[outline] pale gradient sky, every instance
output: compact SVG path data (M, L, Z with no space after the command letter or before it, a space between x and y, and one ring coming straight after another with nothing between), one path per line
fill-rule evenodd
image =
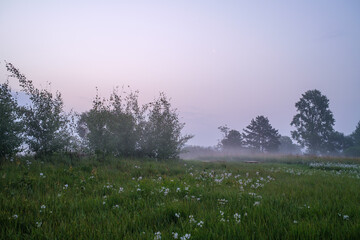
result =
M142 103L150 101L162 90L172 99L172 105L178 108L182 121L186 123L184 133L196 134L189 144L208 146L216 144L221 135L216 127L226 124L231 128L241 130L249 124L251 119L259 115L267 115L271 124L283 135L290 135L292 118L296 112L294 105L305 91L317 88L330 99L330 107L336 120L335 129L348 134L352 132L360 118L360 1L330 1L249 1L109 1L35 1L0 0L0 82L7 79L3 60L10 62L16 66L39 86L52 81L52 90L58 90L62 93L66 107L80 112L90 109L97 85L102 95L107 97L115 86L130 85L132 89L139 89Z

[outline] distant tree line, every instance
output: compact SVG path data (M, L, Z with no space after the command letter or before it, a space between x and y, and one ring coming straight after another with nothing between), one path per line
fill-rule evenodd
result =
M275 152L287 154L301 154L301 149L305 149L307 154L316 155L339 155L356 157L360 157L360 121L357 125L353 133L346 137L343 133L335 131L333 127L335 122L333 115L329 107L329 101L327 97L323 95L317 89L306 91L295 105L297 112L290 124L296 128L291 132L291 136L299 145L293 143L290 137L286 136L281 136L276 129L271 126L267 117L259 116L251 120L250 124L244 129L242 133L234 129L229 129L226 125L218 128L223 134L223 138L218 145L224 150L244 150L263 153Z
M180 122L177 110L172 108L169 100L164 93L148 104L140 105L138 101L138 92L131 91L127 92L122 89L116 88L108 98L101 98L97 92L93 101L92 108L80 114L66 113L63 108L63 100L60 92L52 93L45 89L39 89L16 68L10 63L5 63L11 79L15 78L24 93L29 97L30 103L24 106L19 105L10 88L8 80L0 86L0 161L13 156L25 150L40 157L58 153L64 153L95 154L100 160L109 155L128 157L147 157L161 159L177 158L184 145L193 136L180 134L185 124ZM218 127L224 136L218 145L224 150L237 150L266 153L301 154L303 148L308 154L319 155L329 155L360 156L360 121L356 126L354 132L348 136L333 129L335 121L329 106L329 99L317 90L309 90L303 94L299 101L295 103L297 112L290 124L296 129L290 133L292 138L280 135L277 129L273 128L268 118L261 115L251 120L249 125L241 132L224 126ZM292 143L293 138L298 144Z
M6 63L7 71L11 73L9 77L17 79L22 90L30 98L30 103L25 106L19 106L16 99L12 94L8 81L0 85L0 161L11 157L25 149L39 157L46 156L56 153L80 153L95 154L101 159L109 154L117 156L130 157L147 157L161 159L177 158L183 146L193 136L180 134L185 124L180 122L177 110L172 108L169 100L163 92L152 102L140 106L138 102L138 92L127 93L122 90L119 94L119 89L115 89L108 99L102 98L96 95L91 109L80 114L66 113L63 108L63 102L60 91L53 94L45 89L39 89L16 68L10 63Z

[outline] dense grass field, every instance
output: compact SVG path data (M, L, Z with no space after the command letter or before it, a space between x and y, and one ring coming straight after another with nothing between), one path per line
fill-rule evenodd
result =
M70 164L65 161L54 163L38 161L31 158L18 159L0 164L0 239L360 239L360 159L327 159L309 158L289 158L271 159L255 164L233 161L204 162L196 161L167 161L123 159L108 159L101 163L91 159L81 160Z

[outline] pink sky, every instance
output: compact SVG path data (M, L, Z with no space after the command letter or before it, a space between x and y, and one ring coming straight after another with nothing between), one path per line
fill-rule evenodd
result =
M195 138L188 143L207 146L216 144L221 135L216 127L226 124L231 128L242 130L258 115L267 115L271 124L284 135L290 135L290 123L295 113L294 105L305 91L317 88L330 99L330 106L336 120L335 129L349 135L360 119L359 103L360 98L360 1L300 1L296 3L287 1L256 2L252 1L75 1L0 1L0 59L11 62L39 86L44 85L46 81L52 82L52 90L59 90L63 95L66 107L80 112L90 109L96 85L103 96L107 97L114 86L128 85L140 91L141 102L149 102L162 91L172 98L173 105L178 108L182 121L186 123L184 133L195 134ZM3 61L0 66L1 82L7 80Z

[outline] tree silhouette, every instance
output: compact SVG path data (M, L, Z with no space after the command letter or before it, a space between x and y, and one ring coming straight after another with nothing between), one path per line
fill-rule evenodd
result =
M302 147L306 147L309 153L312 154L326 153L329 148L331 134L333 133L333 126L335 121L332 113L329 108L329 101L326 96L322 95L320 91L315 89L316 90L310 90L304 93L300 99L295 105L298 113L294 116L291 125L296 127L296 130L291 132L292 136Z
M279 140L280 136L277 130L272 127L269 122L268 118L263 116L257 116L256 119L252 119L250 124L244 130L244 135L245 142L248 146L250 148L259 152L270 152L277 151L280 144Z

